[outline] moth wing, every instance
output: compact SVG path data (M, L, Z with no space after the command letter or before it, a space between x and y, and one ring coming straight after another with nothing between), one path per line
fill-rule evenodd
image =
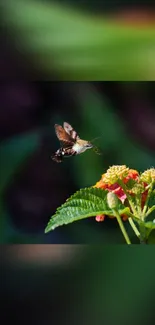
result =
M69 123L65 122L64 122L63 126L66 132L70 135L72 139L77 140L75 139L80 139L80 138L77 133Z
M73 146L74 142L75 142L73 138L72 140L72 137L67 133L63 127L57 124L55 124L55 132L63 148L66 147L68 147Z

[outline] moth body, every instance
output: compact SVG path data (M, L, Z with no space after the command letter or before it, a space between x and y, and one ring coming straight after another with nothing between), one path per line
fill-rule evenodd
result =
M84 152L88 149L90 149L94 146L89 142L84 140L79 139L81 140L79 140L73 145L73 149L76 153L77 154L83 153Z
M93 145L88 141L80 139L80 138L77 133L72 127L71 125L70 125L66 122L64 122L63 127L57 124L55 124L55 131L58 138L61 144L61 148L60 148L52 155L52 159L57 162L62 162L63 158L64 157L68 157L83 153L84 152L88 149L93 148Z

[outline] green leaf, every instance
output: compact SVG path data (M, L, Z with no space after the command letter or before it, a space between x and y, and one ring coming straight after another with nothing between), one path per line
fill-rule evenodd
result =
M131 190L134 186L136 183L137 185L136 180L132 179L129 179L127 183L125 185L128 190Z
M131 26L122 26L103 17L98 17L83 13L74 8L47 1L47 2L22 0L3 1L3 13L2 17L4 25L11 30L14 29L14 40L19 51L25 54L32 60L35 67L44 73L46 80L53 77L53 71L57 73L58 77L62 80L135 80L154 80L155 74L155 65L154 60L155 52L154 41L155 33L154 26L143 27Z
M155 220L152 221L145 222L141 222L142 227L145 229L145 235L148 240L149 236L151 239L150 234L155 231Z
M95 216L101 214L112 216L113 214L112 210L108 207L107 200L107 191L102 189L90 187L91 188L85 188L78 191L68 199L62 206L58 208L54 216L50 220L45 230L45 233L55 229L56 227L64 225L86 218ZM120 201L117 208L120 215L126 213L128 210Z
M154 222L149 221L149 222L144 223L146 228L148 228L152 230L153 229L155 229L155 222L153 221Z

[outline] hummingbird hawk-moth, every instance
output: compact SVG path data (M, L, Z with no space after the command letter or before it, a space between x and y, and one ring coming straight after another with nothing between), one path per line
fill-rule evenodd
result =
M61 146L52 156L52 159L57 162L59 163L62 162L63 158L73 156L82 153L88 149L90 149L94 147L92 143L88 141L80 139L79 135L77 133L69 123L65 122L63 124L63 128L61 125L55 124L55 132L60 142Z

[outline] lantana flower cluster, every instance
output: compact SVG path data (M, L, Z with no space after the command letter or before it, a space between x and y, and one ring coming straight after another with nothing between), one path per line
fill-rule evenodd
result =
M116 166L116 165L109 168L106 173L103 174L100 180L96 183L94 187L100 188L108 191L114 193L117 197L124 205L129 206L128 198L128 194L131 197L135 197L135 196L140 194L141 200L141 208L143 209L148 194L149 184L155 182L155 169L151 168L145 171L145 172L141 174L140 175L138 171L133 169L129 169L126 165ZM105 215L101 214L103 215L97 215L96 217L96 221L101 222L99 221L104 221L105 217ZM127 220L128 216L124 214L124 215L121 216L123 220ZM110 218L115 218L115 216L107 216Z

